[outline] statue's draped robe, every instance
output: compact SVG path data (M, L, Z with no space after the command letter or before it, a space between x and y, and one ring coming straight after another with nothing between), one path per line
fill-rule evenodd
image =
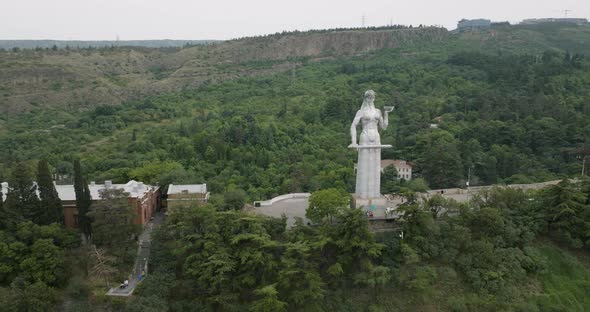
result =
M356 196L363 199L380 198L380 179L381 173L380 169L381 161L381 148L380 137L378 132L379 124L382 120L380 111L376 109L369 109L358 111L362 114L361 118L362 130L359 143L358 152L357 174L356 179Z

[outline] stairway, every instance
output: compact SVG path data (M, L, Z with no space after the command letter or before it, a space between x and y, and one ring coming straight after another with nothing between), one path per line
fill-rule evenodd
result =
M150 241L142 241L139 246L139 249L134 268L133 273L134 274L132 278L135 280L136 278L139 282L139 276L141 275L143 279L148 272L148 261L150 253L151 243Z
M154 215L154 219L147 224L144 231L139 237L139 243L137 255L129 280L129 286L125 288L118 288L120 287L111 288L107 293L107 295L116 296L130 296L139 282L144 279L148 272L148 264L151 247L151 232L153 228L161 223L164 217L161 213Z

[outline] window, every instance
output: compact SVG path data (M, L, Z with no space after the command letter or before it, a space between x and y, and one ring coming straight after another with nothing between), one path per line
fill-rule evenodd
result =
M74 224L75 226L79 226L79 216L80 215L77 214L73 215L74 220Z

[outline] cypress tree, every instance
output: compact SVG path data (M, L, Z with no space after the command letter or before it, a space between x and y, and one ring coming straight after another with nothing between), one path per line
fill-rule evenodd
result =
M4 186L0 185L0 230L4 230L6 226L5 222L7 219L8 214L7 213L4 209L4 204L3 187ZM4 180L0 180L1 183Z
M87 215L90 209L91 201L91 195L86 181L82 175L81 168L79 160L74 160L74 185L76 200L76 206L78 210L78 223L81 230L87 239L89 239L91 235L91 221L88 215Z
M42 160L38 162L37 183L39 191L40 203L40 207L43 211L43 217L40 221L41 224L59 223L63 225L63 208L62 204L52 180L52 179L47 160Z
M17 224L26 220L30 220L34 222L38 222L40 215L39 199L37 193L37 187L34 183L28 169L24 163L18 163L12 172L8 181L9 185L6 202L5 201L3 209L6 214L5 226L8 228L12 228Z

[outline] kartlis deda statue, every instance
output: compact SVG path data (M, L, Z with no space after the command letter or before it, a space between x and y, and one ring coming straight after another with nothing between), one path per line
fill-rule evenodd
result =
M393 110L394 106L385 106L383 112L375 107L374 103L375 99L375 91L369 90L364 93L364 99L361 107L357 112L351 126L351 131L352 143L348 147L358 149L357 175L356 178L356 197L360 199L373 199L380 198L381 149L391 147L391 145L381 145L380 136L378 129L380 126L384 131L388 125L388 113ZM357 127L360 122L362 129L359 140L357 142Z

